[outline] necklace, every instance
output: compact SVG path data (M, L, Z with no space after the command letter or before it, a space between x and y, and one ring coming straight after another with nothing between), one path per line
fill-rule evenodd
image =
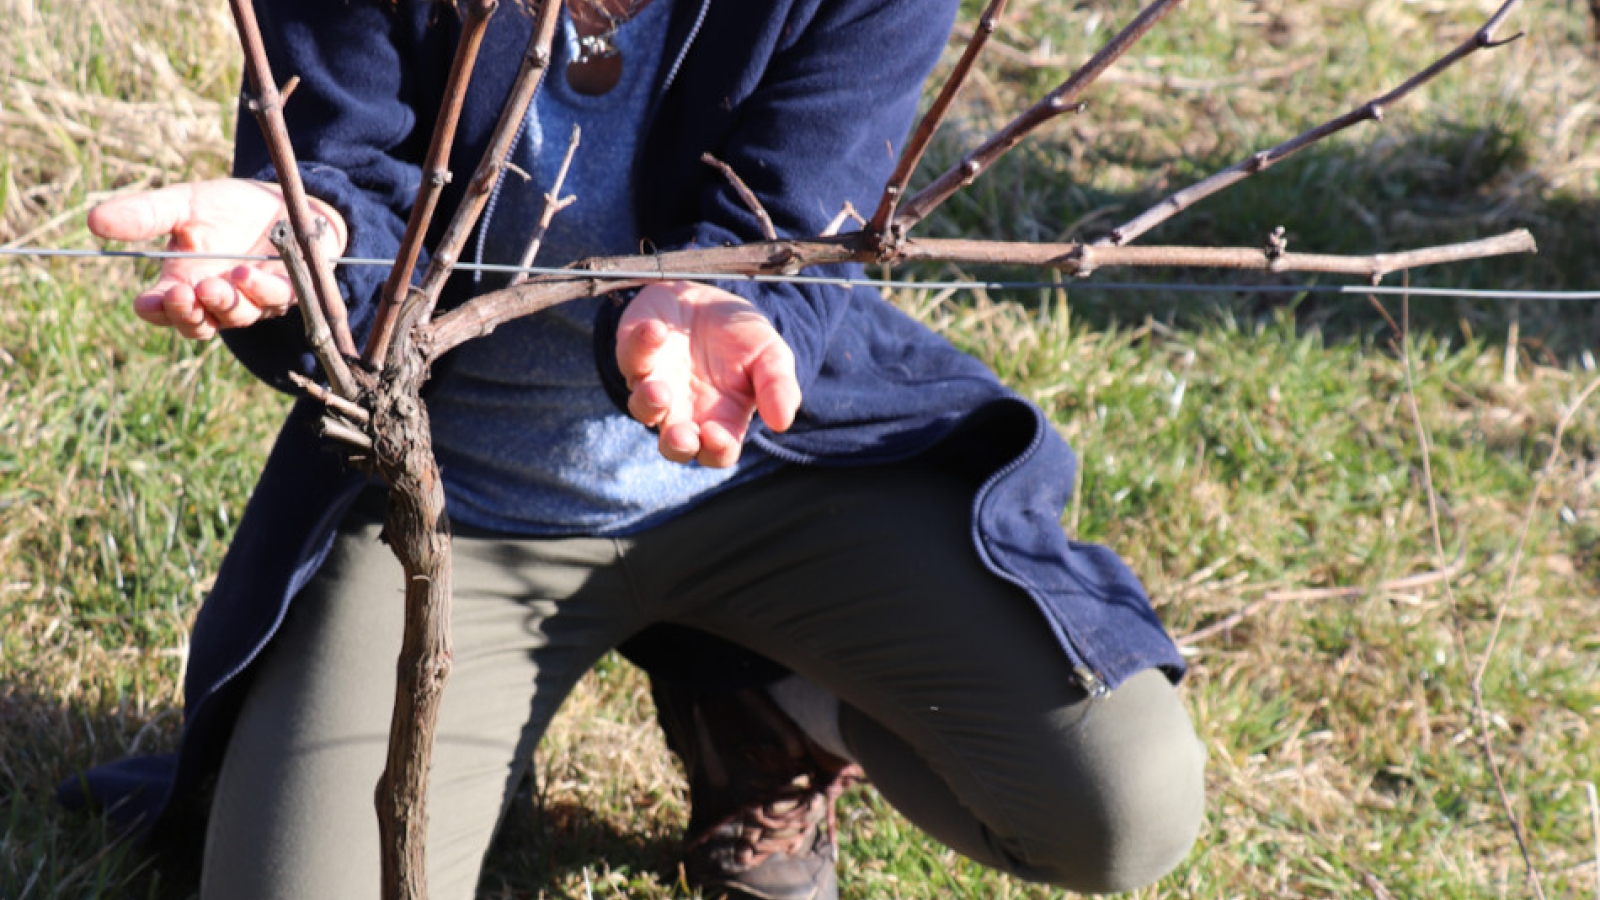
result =
M583 65L598 60L608 59L618 56L620 52L614 42L615 28L604 33L592 35L580 35L578 39L578 52L572 63L578 65Z
M604 22L596 33L580 34L578 38L578 52L572 64L582 65L598 60L614 59L621 54L615 43L615 37L622 24L634 16L647 0L630 0L624 9L619 12L612 12L608 0L579 0L569 7L569 14L573 19L575 27L581 23L593 28L597 18Z

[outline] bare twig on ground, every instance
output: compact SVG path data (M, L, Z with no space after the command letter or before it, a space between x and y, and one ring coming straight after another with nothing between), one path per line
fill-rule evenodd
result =
M1561 454L1566 430L1575 416L1600 386L1600 377L1590 381L1574 399L1559 421L1553 436L1551 449L1537 476L1520 523L1516 542L1508 571L1506 585L1496 612L1489 636L1472 680L1475 691L1481 689L1481 684L1497 644L1499 634L1518 579L1527 536L1544 489Z
M1589 805L1591 828L1594 846L1594 858L1591 863L1594 868L1595 898L1600 900L1600 797L1593 782L1585 782L1583 785Z
M1232 613L1217 621L1177 638L1179 645L1192 645L1230 630L1264 608L1287 603L1320 601L1334 599L1353 599L1366 596L1392 594L1437 584L1454 577L1462 571L1465 558L1459 556L1445 568L1388 580L1369 586L1347 586L1318 588L1271 590Z
M1591 380L1573 400L1558 422L1553 436L1551 449L1537 476L1518 530L1518 534L1508 571L1506 583L1479 661L1471 676L1470 687L1479 734L1501 802L1523 857L1530 886L1536 897L1543 897L1541 882L1523 835L1523 830L1505 786L1492 744L1490 727L1483 697L1483 682L1493 658L1518 579L1528 533L1543 492L1562 453L1564 434L1577 414L1600 387L1600 377ZM1596 863L1600 866L1600 827L1596 828ZM1600 899L1600 870L1597 870L1596 895Z
M1494 32L1520 0L1508 0L1471 38L1395 89L1347 113L1313 128L1269 150L1261 151L1206 179L1170 195L1151 208L1115 229L1099 243L1119 246L1128 244L1183 210L1212 195L1267 168L1314 143L1360 122L1381 120L1386 109L1464 57L1480 49L1497 47L1516 38L1499 41L1493 39Z
M1362 872L1362 881L1372 893L1374 900L1395 900L1394 896L1378 878L1372 872Z

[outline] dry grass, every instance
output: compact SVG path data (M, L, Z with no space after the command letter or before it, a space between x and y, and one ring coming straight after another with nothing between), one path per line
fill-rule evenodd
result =
M0 12L7 24L5 57L0 57L0 131L5 134L4 198L0 208L0 239L19 242L51 242L79 230L87 202L109 190L175 179L191 172L219 171L230 154L228 112L219 104L233 92L238 69L230 55L234 37L225 5L194 5L165 0L136 4L75 4L6 0Z
M990 363L1055 417L1083 458L1082 486L1066 523L1079 536L1116 545L1145 580L1195 664L1185 692L1211 751L1212 817L1191 860L1146 896L1526 897L1524 866L1479 745L1488 734L1548 896L1593 897L1600 874L1591 786L1600 780L1600 417L1593 402L1574 412L1517 556L1518 537L1557 428L1591 379L1597 320L1590 307L1418 303L1409 389L1391 328L1359 302L1105 293L1072 284L1068 294L946 295L907 291L897 299ZM283 406L214 346L197 348L137 326L120 301L145 270L122 263L51 264L0 261L0 854L0 898L187 896L183 872L156 873L97 822L53 809L51 785L84 765L173 743L186 633ZM1418 276L1470 286L1595 287L1590 253L1600 229L1600 88L1582 9L1539 1L1516 15L1525 40L1474 58L1399 111L1199 208L1146 240L1252 244L1282 223L1299 249L1364 252L1529 226L1542 241L1540 257ZM1490 4L1344 0L1320 4L1194 0L1109 79L1090 114L1061 123L958 199L932 230L1050 240L1105 229L1166 191L1387 89L1475 28ZM104 191L222 171L237 76L229 19L220 4L0 2L0 240L88 246L81 213ZM680 782L652 725L640 674L612 660L583 682L541 750L539 786L516 811L488 869L487 897L677 897L671 859L685 811ZM1077 58L1128 14L1126 4L1014 2L1015 22L938 153L945 157L1061 75L1038 62ZM929 842L868 793L846 808L847 897L1053 897L985 873ZM1427 430L1446 557L1437 559L1411 400ZM1485 733L1474 721L1471 677L1484 662Z

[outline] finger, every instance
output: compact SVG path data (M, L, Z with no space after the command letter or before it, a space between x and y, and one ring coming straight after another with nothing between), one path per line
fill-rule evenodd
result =
M695 458L701 465L716 468L725 468L736 464L742 450L743 432L747 429L739 429L737 433L726 428L722 422L712 420L702 423L699 429L700 450Z
M236 328L248 326L262 318L261 309L249 301L230 280L218 277L208 277L196 284L194 290L197 302L201 305L208 318L220 328Z
M179 283L166 292L162 299L165 314L170 323L179 333L188 338L200 340L210 339L215 333L215 326L208 319L204 310L198 301L191 286Z
M617 359L620 370L630 385L651 377L659 355L671 336L671 329L662 321L649 319L622 328L617 340Z
M738 459L755 413L754 401L747 397L734 394L725 394L695 415L698 424L700 448L697 459L701 464L714 467L730 466Z
M628 402L628 411L632 417L647 427L656 427L662 423L671 407L672 397L670 389L665 383L657 381L646 381L638 384L630 394Z
M661 427L658 445L660 453L667 459L674 462L685 463L695 459L700 449L699 429L693 422L685 421L672 423Z
M670 461L686 463L695 459L701 449L700 429L687 393L668 404L658 425L659 437L658 443L661 454Z
M204 275L188 271L181 260L163 267L161 274L154 285L137 296L134 301L134 310L139 317L152 324L176 328L180 321L187 321L192 313L192 285ZM173 294L180 286L184 288L185 293Z
M104 239L127 241L143 241L170 234L192 217L192 193L188 185L175 185L166 188L129 194L108 200L94 207L88 215L88 225L92 233Z
M279 316L297 301L292 286L287 277L260 267L250 266L238 266L228 274L228 279L249 301L259 307L265 316Z
M206 341L215 337L218 330L216 324L204 316L199 324L192 326L179 325L178 330L184 337L198 341Z
M169 327L174 324L167 316L165 309L164 301L166 290L158 287L142 293L136 297L133 303L134 312L140 319L157 326Z
M756 400L756 407L768 428L776 432L786 431L793 423L803 398L797 379L795 357L787 344L779 340L768 346L750 365L748 371Z
M210 260L175 259L165 261L155 284L135 296L133 307L136 314L142 319L155 325L176 327L177 321L169 316L166 307L166 298L171 291L180 285L192 286L227 269Z

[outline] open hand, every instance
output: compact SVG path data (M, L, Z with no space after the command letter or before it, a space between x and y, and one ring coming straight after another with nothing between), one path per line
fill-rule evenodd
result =
M630 389L629 413L641 423L658 429L661 455L676 462L696 461L708 467L733 466L756 411L771 430L784 432L793 422L801 401L793 352L766 317L744 298L703 284L677 281L652 284L640 290L622 317L617 336L617 360Z
M270 255L276 253L267 238L271 228L287 214L277 185L240 179L219 179L181 184L117 197L95 206L88 215L89 230L101 238L123 241L141 241L167 237L167 250ZM241 264L230 260L170 259L165 261L156 282L134 299L135 314L152 324L172 327L188 338L210 339L219 329L241 327L284 313L297 301L281 264L271 260ZM328 259L342 254L348 237L342 217L328 205L312 200L313 211L329 223L320 236Z

